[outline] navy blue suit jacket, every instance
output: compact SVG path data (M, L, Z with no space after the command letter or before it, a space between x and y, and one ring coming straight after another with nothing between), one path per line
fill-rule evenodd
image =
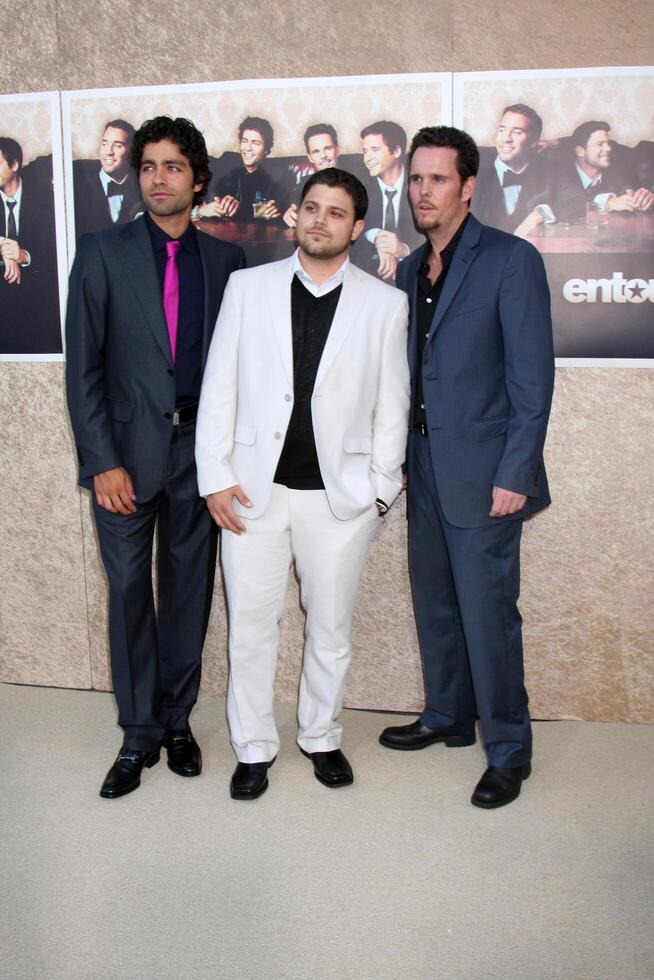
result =
M150 237L144 217L135 221L83 236L78 243L70 278L66 324L66 375L68 403L78 456L80 485L92 489L92 475L120 466L124 467L132 479L137 500L149 500L160 490L166 477L176 397L174 369L159 282ZM198 243L203 267L205 296L202 365L203 369L225 286L231 272L246 265L242 249L198 232Z
M435 480L446 520L457 527L472 527L529 516L551 502L542 457L553 389L554 365L549 291L543 261L538 251L528 242L480 223L471 215L466 224L435 310L423 358L423 386ZM427 243L398 265L397 285L409 295L411 314L409 337L409 361L414 392L417 378L416 292L418 268L430 247ZM524 510L507 518L490 518L493 485L528 496Z

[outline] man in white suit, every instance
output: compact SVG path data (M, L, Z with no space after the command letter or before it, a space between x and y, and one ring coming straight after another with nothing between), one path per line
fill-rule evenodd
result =
M257 799L268 787L267 771L280 749L273 714L273 693L279 622L284 606L289 566L294 559L308 616L298 707L298 746L312 761L317 779L332 788L353 782L352 769L340 749L342 729L338 722L351 647L351 621L362 569L378 515L391 505L401 490L409 410L409 378L406 355L408 312L406 296L349 263L349 247L362 232L368 203L365 189L355 176L332 167L310 176L303 189L296 231L299 248L291 258L231 275L208 356L199 409L196 444L199 488L216 523L223 528L222 559L229 614L230 673L227 706L232 743L238 762L229 788L233 799Z

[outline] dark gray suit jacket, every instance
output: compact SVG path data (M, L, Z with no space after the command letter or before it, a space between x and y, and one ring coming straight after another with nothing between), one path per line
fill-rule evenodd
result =
M519 238L482 225L471 215L464 229L435 310L422 361L423 386L435 480L446 520L457 527L477 527L503 520L522 518L548 505L550 500L543 460L543 450L553 389L554 365L549 291L542 257L532 245ZM410 299L409 360L414 392L417 378L416 272L428 249L428 243L399 264L397 282ZM527 495L526 508L507 518L489 518L492 485Z
M68 404L77 448L80 485L92 489L92 475L122 465L131 476L138 501L148 500L158 492L166 477L176 395L174 371L160 287L149 233L144 218L81 237L70 277L66 325L66 377ZM202 365L203 369L225 286L231 272L245 265L244 255L240 247L197 233L204 275L205 301Z

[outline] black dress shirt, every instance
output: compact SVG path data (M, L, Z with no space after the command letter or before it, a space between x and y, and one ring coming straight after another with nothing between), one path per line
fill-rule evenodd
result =
M467 214L460 226L440 254L442 269L436 281L432 284L429 278L429 258L432 250L427 251L423 262L419 267L417 273L418 282L416 312L417 340L417 379L412 416L414 426L426 426L427 422L424 401L422 374L422 365L424 349L431 327L434 315L448 272L468 218Z
M191 224L179 239L180 247L177 256L177 264L179 279L179 300L175 368L176 392L176 406L180 407L198 401L201 387L204 314L204 276L195 228ZM166 263L167 264L166 243L174 240L168 235L146 213L146 222L152 243L156 267L161 287L162 297Z

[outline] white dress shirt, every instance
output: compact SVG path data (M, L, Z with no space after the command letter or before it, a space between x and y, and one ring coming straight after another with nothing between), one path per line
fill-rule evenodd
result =
M103 188L109 206L112 222L116 223L118 221L124 198L124 194L118 194L108 195L109 186L112 182L120 186L127 180L128 174L120 181L115 180L102 169L100 169L99 175Z
M306 271L302 265L300 258L300 251L298 247L295 252L292 258L291 273L291 282L294 275L298 276L304 286L317 298L325 295L343 283L349 261L349 257L347 257L337 271L321 284L317 284Z

